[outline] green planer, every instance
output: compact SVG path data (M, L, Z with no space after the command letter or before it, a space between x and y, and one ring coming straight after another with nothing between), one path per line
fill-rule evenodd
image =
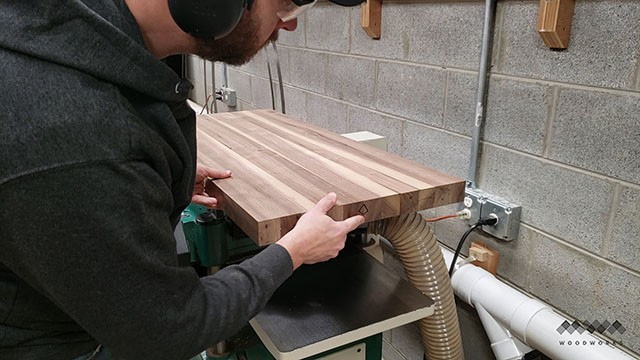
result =
M260 251L259 247L225 216L224 211L210 209L192 203L183 211L181 220L192 264L208 269L220 267L239 261Z
M433 314L433 301L422 294L405 280L399 278L362 250L360 235L353 233L353 238L337 258L318 264L301 266L274 294L263 311L255 317L237 334L207 351L194 359L216 360L284 360L315 359L338 360L380 360L382 356L382 332ZM241 231L221 210L212 210L192 203L182 212L182 225L192 264L201 276L209 275L226 266L243 260L259 252L261 248Z

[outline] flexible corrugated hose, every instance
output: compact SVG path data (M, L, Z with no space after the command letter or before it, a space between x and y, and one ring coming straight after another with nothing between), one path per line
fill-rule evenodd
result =
M427 360L447 359L462 360L464 357L454 297L449 276L440 248L432 230L420 214L414 213L371 223L368 230L372 234L380 234L392 244L402 263L409 281L424 294L432 298L435 302L435 310L433 315L418 321Z

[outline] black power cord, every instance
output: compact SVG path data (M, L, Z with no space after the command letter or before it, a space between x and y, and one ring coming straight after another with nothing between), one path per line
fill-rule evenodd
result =
M494 226L498 221L498 217L493 216L486 218L481 218L468 229L463 235L458 244L456 249L450 266L449 273L450 277L452 276L456 263L458 257L465 242L467 238L470 234L472 232L479 227L485 225Z

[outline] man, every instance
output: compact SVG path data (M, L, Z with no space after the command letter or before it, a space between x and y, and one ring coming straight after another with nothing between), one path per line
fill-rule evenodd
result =
M323 198L278 242L240 265L227 267L215 275L199 279L191 269L177 267L173 230L183 209L192 199L215 208L217 202L201 191L204 178L228 178L230 172L195 166L195 115L186 103L191 84L180 79L158 59L174 54L194 53L213 60L239 64L248 60L281 29L294 31L298 9L287 0L255 0L243 6L242 16L230 33L194 37L184 23L178 26L166 0L3 0L0 4L0 83L3 89L0 108L0 359L187 359L236 332L263 307L276 288L301 264L309 264L333 258L344 245L346 233L363 222L361 215L337 223L325 214L337 201L334 193Z

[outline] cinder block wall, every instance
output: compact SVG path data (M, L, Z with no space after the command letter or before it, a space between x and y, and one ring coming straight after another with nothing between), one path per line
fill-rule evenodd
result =
M621 322L627 331L611 338L640 354L640 103L640 2L636 0L577 0L569 49L562 52L549 51L536 32L539 1L499 1L478 187L522 205L522 222L518 240L506 243L475 233L470 240L483 240L500 251L499 276L578 320ZM360 27L360 11L321 2L299 20L297 32L281 32L278 48L285 86L286 113L339 133L366 130L387 136L392 152L463 178L467 177L484 6L484 1L384 1L381 40L371 40ZM229 86L237 90L240 101L237 110L272 107L265 51L245 66L229 68ZM385 334L385 359L422 359L422 352L415 326L411 325ZM493 358L479 330L472 308L462 307L461 316L468 360ZM442 242L453 247L467 227L452 220L435 224L436 233ZM191 59L190 75L196 86L193 98L203 102L202 60ZM432 210L433 215L454 212L455 206ZM216 65L217 87L221 80L221 67ZM388 254L389 263L394 264L393 254ZM269 57L273 65L275 56L272 50Z

